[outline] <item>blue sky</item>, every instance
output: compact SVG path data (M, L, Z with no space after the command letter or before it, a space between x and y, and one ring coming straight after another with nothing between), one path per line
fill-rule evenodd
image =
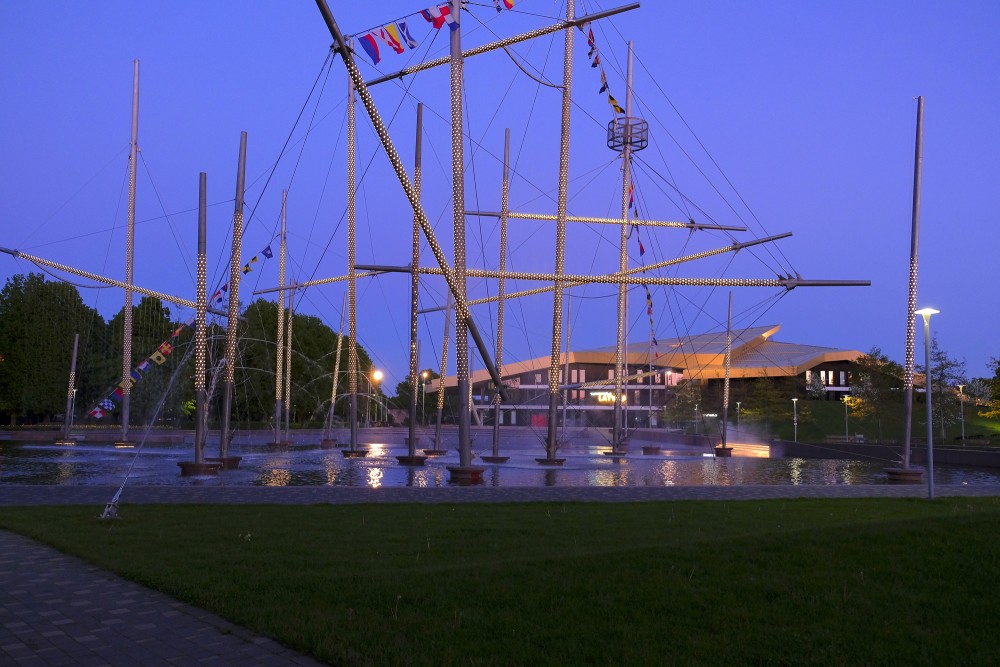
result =
M793 270L810 279L872 280L871 288L738 289L734 295L737 326L781 323L780 340L867 351L872 345L903 361L916 97L926 98L918 305L939 308L932 325L944 350L967 361L970 376L985 375L1000 324L993 287L1000 194L1000 85L1000 5L994 2L721 2L683 3L645 1L641 8L594 25L611 92L624 104L625 40L634 41L636 113L651 123L651 147L637 156L636 180L642 214L660 220L696 219L749 227L744 235L641 230L646 256L630 245L630 267L765 235L792 232L775 250L684 265L676 276L770 278ZM255 212L245 237L244 262L268 243L276 231L282 188L289 188L290 271L298 281L344 274L346 261L344 71L339 60L325 72L330 37L313 2L301 2L7 3L0 5L0 187L3 245L119 278L124 275L124 182L127 167L133 58L141 61L140 143L142 154L137 206L136 283L193 299L198 172L209 174L210 276L221 283L228 246L239 132L249 132L247 206ZM512 129L512 209L554 213L560 94L527 79L505 54L491 52L466 62L467 209L498 210L503 129ZM415 103L425 103L424 205L449 255L451 235L447 69L438 70L372 89L407 168L412 166ZM582 35L576 33L569 206L574 215L615 216L620 206L619 163L605 145L605 125L612 117ZM411 213L359 105L358 262L407 265ZM395 274L360 286L359 337L394 385L406 375L407 277ZM724 326L727 289L653 289L654 326L659 339ZM518 0L514 12L495 13L490 2L471 3L462 38L469 47L546 24L566 12L560 1ZM551 345L551 296L508 305L504 355L507 361L547 355ZM615 333L613 288L595 286L573 290L572 348L612 345ZM612 272L617 266L617 229L569 226L566 270L577 273ZM511 222L511 269L552 270L552 223ZM346 34L369 29L423 9L421 2L333 3L331 9ZM447 35L411 17L417 51L385 55L377 68L360 55L366 78L445 52ZM557 84L562 76L562 35L516 47L521 64ZM493 219L468 218L468 266L496 266L497 232ZM310 289L301 307L336 328L344 285ZM424 367L440 352L441 315L430 315L420 323ZM630 294L630 340L647 341L650 328L641 289ZM262 262L244 284L241 298L277 282L277 261ZM121 306L120 293L86 290L83 298L108 317ZM440 281L428 278L420 299L423 307L444 303ZM496 311L478 308L474 313L484 336L492 337ZM33 267L5 256L0 259L0 279ZM493 282L469 281L473 297L496 292ZM618 3L577 2L577 14L613 7Z

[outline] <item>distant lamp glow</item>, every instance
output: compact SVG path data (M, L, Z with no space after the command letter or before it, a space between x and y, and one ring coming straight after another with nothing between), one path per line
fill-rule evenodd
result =
M798 398L792 398L793 406L793 441L797 443L797 404Z

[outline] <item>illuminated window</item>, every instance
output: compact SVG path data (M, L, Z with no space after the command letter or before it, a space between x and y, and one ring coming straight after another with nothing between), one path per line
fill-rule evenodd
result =
M846 372L844 371L840 371L840 385L842 386L846 386Z
M614 378L614 369L609 369L608 372L608 378L609 380L613 380Z
M578 382L578 373L577 369L571 369L570 373L571 377L571 382L574 383Z
M580 369L579 372L579 382L583 383L584 382L586 381L585 376L585 369Z
M539 386L542 382L542 376L540 373L536 373L535 376L535 384Z

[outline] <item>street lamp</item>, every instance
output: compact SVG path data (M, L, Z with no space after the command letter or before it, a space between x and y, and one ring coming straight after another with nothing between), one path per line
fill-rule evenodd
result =
M695 404L696 422L696 435L700 435L700 423L699 404L697 403Z
M849 441L848 411L848 402L846 396L840 398L844 404L845 410L845 441Z
M932 308L924 308L915 312L923 317L924 325L925 349L925 387L926 409L927 435L928 494L928 499L934 500L933 441L932 412L932 392L930 346L930 319L932 315L941 312Z
M740 408L741 402L737 400L736 404L737 408L737 419L736 428L737 432L739 430L740 420Z
M793 406L793 441L797 443L797 404L798 398L792 398Z
M960 398L960 406L961 428L961 438L963 445L965 440L964 417L964 395L963 390L965 385L961 384L957 385L959 390Z
M422 381L421 386L422 391L421 396L421 426L425 425L426 419L425 405L426 399L426 386L429 374L425 369L421 374Z
M380 410L377 392L381 381L383 377L382 371L375 369L372 374L372 379L375 385L372 392L375 396L376 400L376 422L381 421L380 416Z

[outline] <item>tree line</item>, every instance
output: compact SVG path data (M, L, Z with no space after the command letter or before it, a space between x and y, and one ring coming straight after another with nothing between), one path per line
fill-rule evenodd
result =
M77 424L120 424L120 404L99 420L87 414L122 381L124 306L108 321L85 302L75 286L33 273L9 278L0 293L0 421L11 425L44 423L61 420L65 411L74 335L79 333L74 419ZM193 327L186 327L174 338L170 336L184 323L171 318L169 309L156 297L143 297L132 307L133 337L128 368L133 369L152 355L165 340L172 343L171 351L161 363L152 363L131 388L130 423L189 427L193 423L194 389ZM264 426L272 421L276 394L277 334L278 304L260 299L243 309L238 326L238 357L234 370L234 419L242 424ZM338 334L316 317L295 313L292 324L290 414L293 423L322 425L330 404ZM208 348L205 383L209 390L209 420L218 419L222 401L225 348L225 322L208 324ZM348 336L343 338L337 395L344 396L347 389ZM369 373L373 365L366 349L358 345L359 371ZM337 400L335 415L347 417L347 401Z

